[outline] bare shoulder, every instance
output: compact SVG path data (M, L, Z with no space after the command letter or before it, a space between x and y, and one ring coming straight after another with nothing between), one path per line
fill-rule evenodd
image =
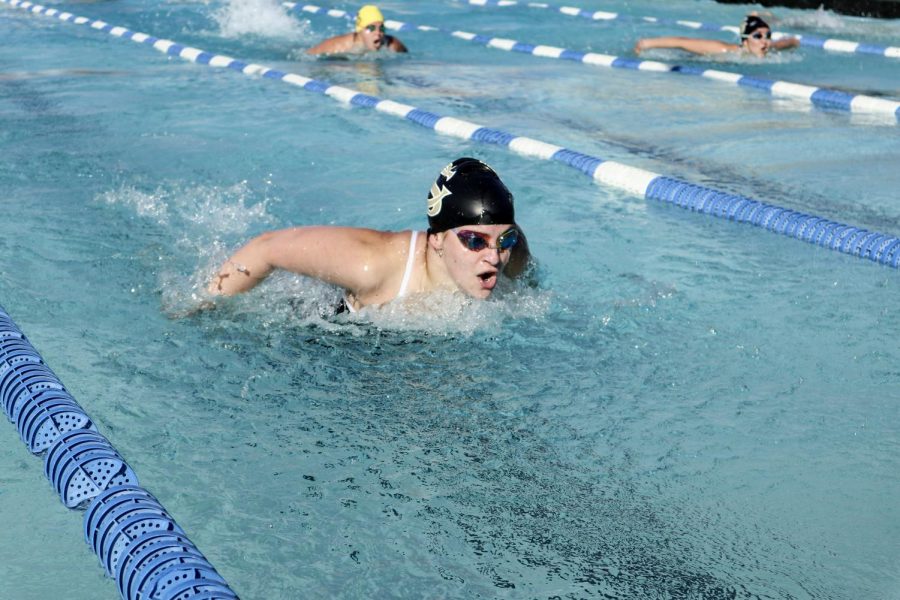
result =
M388 48L393 51L399 53L407 53L408 51L407 47L398 38L394 36L390 36L390 40L388 44Z
M336 243L346 245L348 250L355 249L357 259L368 265L376 272L389 273L395 270L397 266L405 262L410 238L410 231L393 232L364 228L330 228L332 238Z
M352 32L326 39L305 52L310 55L347 53L352 50L354 46L354 35Z
M352 284L343 286L351 293L351 298L362 305L383 303L389 301L396 295L405 271L409 255L411 231L390 232L365 229L357 231L357 241L359 245L360 258L357 264L361 267L361 271ZM419 240L414 251L424 247L423 242Z

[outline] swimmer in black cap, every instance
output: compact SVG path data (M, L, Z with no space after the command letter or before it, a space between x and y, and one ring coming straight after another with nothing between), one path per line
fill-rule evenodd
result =
M683 37L670 37L648 38L639 40L633 50L638 54L645 50L655 48L675 48L702 55L730 52L746 52L760 58L765 57L770 50L781 50L795 47L799 45L799 40L791 36L773 41L771 31L767 23L761 18L754 14L750 14L744 20L740 28L741 45L714 40Z
M222 265L207 288L212 295L234 295L251 289L277 268L322 280L346 289L344 305L352 312L368 305L381 305L408 294L423 293L444 289L461 291L474 298L483 299L490 297L501 276L515 277L524 271L530 257L524 234L515 221L513 196L490 166L472 158L460 158L445 166L431 188L427 199L428 231L389 232L349 227L298 227L264 233L242 247Z

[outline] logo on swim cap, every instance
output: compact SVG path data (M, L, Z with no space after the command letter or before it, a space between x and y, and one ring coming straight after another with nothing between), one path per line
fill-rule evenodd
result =
M451 191L444 187L440 187L437 182L432 184L428 199L428 208L427 213L429 217L433 217L440 213L442 207L444 197L451 195Z
M456 172L454 169L454 163L450 163L445 166L442 170L440 174L444 176L447 181L451 179Z
M489 166L474 158L460 158L445 166L431 187L428 198L429 231L438 232L465 225L494 224L514 224L513 196Z
M744 20L741 27L741 39L745 39L758 29L763 28L769 28L769 25L761 18L755 15L747 15Z

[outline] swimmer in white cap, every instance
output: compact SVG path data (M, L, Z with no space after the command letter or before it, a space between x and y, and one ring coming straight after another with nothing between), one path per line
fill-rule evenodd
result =
M731 52L745 52L761 58L766 56L770 50L781 50L795 47L799 45L799 39L792 37L771 41L771 30L766 22L758 16L750 14L744 20L740 29L741 45L714 40L683 37L670 37L648 38L639 40L635 46L634 50L637 55L645 50L655 48L672 48L684 50L696 54L704 55Z
M404 53L408 50L398 38L385 34L384 16L375 5L364 5L357 14L354 31L349 33L330 38L307 50L306 53L311 55L330 54L360 54L372 51L378 51L384 48L394 52Z
M241 248L222 265L207 287L212 295L233 295L250 290L277 268L322 280L345 289L343 308L352 312L368 305L381 305L403 296L441 290L459 291L473 298L486 299L491 296L501 276L516 277L524 272L530 257L524 234L515 221L513 196L492 169L481 161L471 158L460 158L445 166L430 189L427 201L428 231L387 232L360 228L322 226L290 228L261 234Z

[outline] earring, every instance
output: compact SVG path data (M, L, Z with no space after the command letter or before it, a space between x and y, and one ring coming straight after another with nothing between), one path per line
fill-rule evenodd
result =
M443 249L441 248L437 248L436 251L439 257L443 258Z

